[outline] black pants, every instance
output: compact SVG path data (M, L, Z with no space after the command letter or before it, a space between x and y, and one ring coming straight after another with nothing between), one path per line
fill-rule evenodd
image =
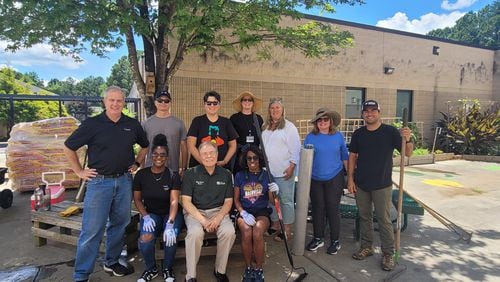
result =
M339 239L340 229L340 219L339 206L343 190L345 186L344 174L342 170L332 179L325 181L321 181L311 180L310 196L311 200L314 237L323 239L325 231L325 216L330 228L330 240L334 241Z

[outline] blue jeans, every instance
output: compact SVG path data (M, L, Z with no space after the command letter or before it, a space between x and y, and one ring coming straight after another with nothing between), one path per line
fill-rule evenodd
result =
M295 208L294 210L295 202L294 198L295 194L295 177L293 176L287 180L284 179L284 177L275 177L274 180L279 187L279 192L278 196L280 201L280 206L282 214L283 222L285 224L293 224L295 219ZM271 215L271 220L274 222L278 221L278 216L274 205L272 206L273 212Z
M168 219L168 214L164 216L150 213L149 214L155 222L155 229L153 232L143 231L143 219L141 219L140 228L139 249L143 257L146 266L145 270L151 270L156 268L155 259L155 243L157 237L162 237L166 222ZM172 245L174 246L166 247L165 245L164 250L163 269L172 269L175 258L177 244ZM177 236L178 236L182 227L184 222L182 212L183 211L179 210L174 221L174 229ZM153 234L153 239L148 241L144 241L140 238L145 234Z
M105 178L99 175L88 181L84 199L83 209L82 228L77 246L74 274L73 276L75 280L83 280L88 279L89 275L93 272L95 263L99 250L99 246L105 230L106 230L105 255L105 264L109 266L117 263L123 247L125 229L130 221L132 194L132 176L128 173L116 178Z

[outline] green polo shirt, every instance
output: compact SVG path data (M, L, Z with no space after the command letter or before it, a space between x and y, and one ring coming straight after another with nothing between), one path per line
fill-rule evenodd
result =
M221 167L216 166L214 173L211 175L206 171L205 167L201 165L196 166L188 169L185 173L183 180L181 194L192 197L192 202L197 209L204 210L220 207L223 205L226 198L233 198L233 179L230 171Z

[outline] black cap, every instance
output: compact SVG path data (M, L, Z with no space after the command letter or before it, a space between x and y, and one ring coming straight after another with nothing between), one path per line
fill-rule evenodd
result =
M171 95L168 90L160 90L156 92L155 96L155 100L158 99L163 96L167 97L168 99L172 100Z
M374 100L368 100L364 102L362 106L362 111L366 111L369 108L377 108L375 109L380 110L379 104Z

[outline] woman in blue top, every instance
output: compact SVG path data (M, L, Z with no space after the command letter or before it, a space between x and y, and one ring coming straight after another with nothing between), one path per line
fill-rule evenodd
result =
M244 146L240 158L240 167L244 169L238 172L235 177L234 186L234 204L240 215L237 221L242 237L242 251L246 265L242 281L264 281L263 266L265 256L264 243L264 234L270 225L270 221L269 217L272 211L269 205L272 198L272 193L278 194L279 188L277 184L273 182L269 183L268 173L263 170L264 164L263 154L259 148L254 146ZM255 266L252 266L252 257L255 257Z
M331 243L327 250L327 254L336 254L341 247L339 242L340 224L340 220L339 205L345 184L344 175L344 168L347 168L348 154L343 135L336 129L341 120L340 114L325 108L319 108L311 122L314 126L313 130L306 136L304 143L306 145L310 144L314 146L314 152L310 195L312 208L313 228L314 237L307 247L308 251L315 251L324 245L325 215L327 219L330 229L330 237Z

